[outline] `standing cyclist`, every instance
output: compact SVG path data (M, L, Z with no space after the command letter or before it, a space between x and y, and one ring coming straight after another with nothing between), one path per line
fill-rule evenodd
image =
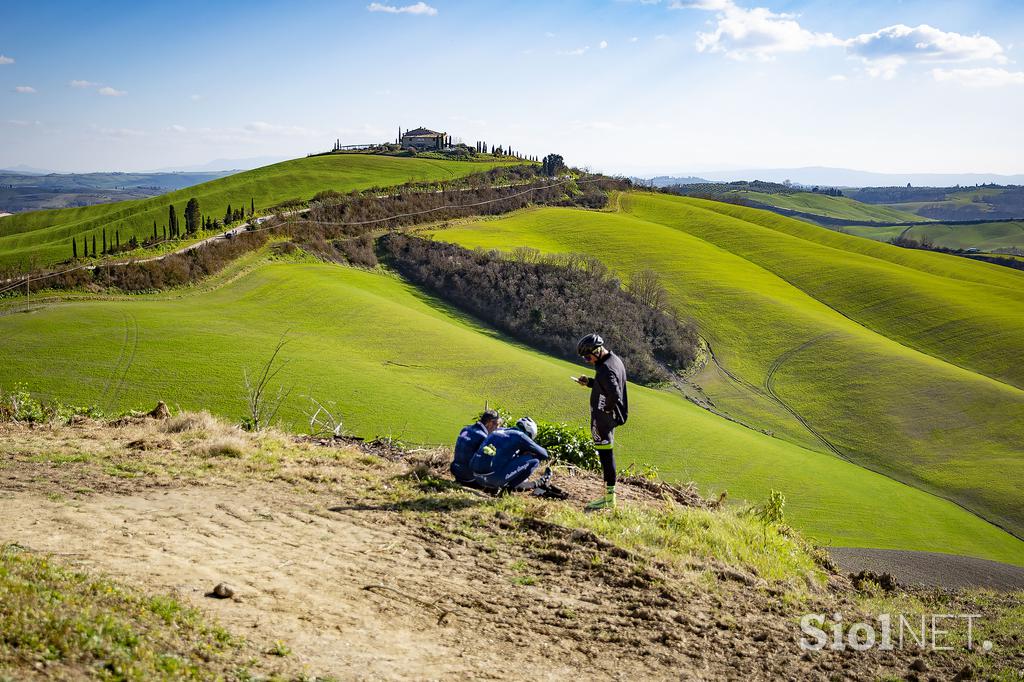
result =
M619 357L604 347L604 341L600 335L592 333L582 338L578 343L577 352L587 363L595 365L596 371L594 379L580 376L577 380L580 384L591 388L590 404L592 437L599 455L606 487L606 494L586 505L585 510L596 510L615 507L616 468L613 448L615 427L625 424L628 417L627 378L624 365Z

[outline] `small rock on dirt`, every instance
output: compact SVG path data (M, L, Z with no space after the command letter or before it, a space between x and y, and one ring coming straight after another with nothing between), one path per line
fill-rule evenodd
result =
M148 416L159 420L167 419L171 416L168 407L164 401L159 401L155 408L147 414Z
M924 660L920 658L917 658L912 661L910 665L910 669L917 672L926 672L928 669L928 667Z
M234 589L225 583L218 583L213 589L211 593L215 597L223 599L233 597L235 593Z

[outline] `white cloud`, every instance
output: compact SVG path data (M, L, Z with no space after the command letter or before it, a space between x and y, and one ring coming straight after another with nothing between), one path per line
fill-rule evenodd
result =
M957 62L976 60L994 60L1004 64L1007 60L1002 46L992 38L978 34L968 36L953 32L946 32L925 24L914 27L899 24L880 29L873 33L859 35L845 42L849 53L867 60L883 59L893 57L926 61Z
M372 12L379 12L395 14L403 13L416 15L433 16L438 14L437 9L421 1L411 5L403 6L388 5L378 2L373 2L366 8Z
M608 43L606 40L602 40L599 44L599 48L601 49L605 49L608 47Z
M0 53L0 65L4 65L11 64L15 63L15 60Z
M559 55L568 56L581 56L590 50L590 45L581 47L569 50L560 50L556 53Z
M717 12L715 30L705 33L698 33L696 48L701 52L723 53L730 58L740 60L750 59L769 60L779 53L800 52L813 48L841 44L840 40L829 33L816 33L803 28L793 15L775 13L764 7L748 9L737 6L733 0L674 0L669 9L695 9Z
M674 0L669 5L669 9L695 9L711 11L721 11L735 5L731 0Z
M119 90L109 86L104 86L98 90L99 94L106 96L117 97L128 95L127 91Z
M99 86L101 84L85 80L73 80L68 83L72 88L83 89L90 88Z
M544 34L545 39L546 38L551 39L556 37L555 33L549 31Z
M171 132L180 133L184 133L188 130L183 126L179 124L173 124L167 129Z
M801 26L795 15L776 13L765 7L745 8L738 6L734 0L672 0L669 9L693 9L716 12L714 30L697 34L696 48L702 52L722 53L731 58L769 60L781 53L801 52L820 47L845 47L847 54L862 61L868 74L876 78L891 79L909 62L939 63L987 60L1002 64L1007 63L1006 51L995 39L981 34L967 35L946 31L924 24L914 27L898 24L843 40L830 33L817 33ZM974 77L978 80L1007 80L1007 76L977 73Z
M827 80L837 82L847 81L847 76L840 74L835 74L830 76L829 76Z
M629 38L628 42L633 43L634 43L638 42L639 38L635 36L633 36Z
M137 129L121 127L122 128L114 128L96 127L96 131L102 135L107 137L125 139L145 137L150 134L146 131Z
M5 122L11 126L20 127L26 127L41 126L42 122L38 120L32 121L24 120L12 119Z
M976 34L971 36L941 30L925 24L914 27L899 24L883 28L875 32L862 34L845 41L848 54L861 59L870 75L887 79L893 78L902 67L911 61L928 62L959 62L983 60L992 60L998 63L1006 63L1007 59L1003 47L991 37Z
M202 98L202 96L198 94L191 94L190 96L190 100L193 101L200 101Z
M31 86L20 85L15 87L14 90L16 93L25 94L32 94L37 92L35 88Z
M932 70L931 75L937 82L950 82L969 87L999 87L1009 85L1024 85L1024 72L1014 72L999 68L986 67L984 68L958 69L949 70L938 68Z

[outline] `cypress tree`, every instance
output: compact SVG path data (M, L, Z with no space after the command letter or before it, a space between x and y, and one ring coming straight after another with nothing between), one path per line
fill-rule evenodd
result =
M163 240L166 241L168 237L167 232L167 227L165 226L163 226Z
M158 238L157 228L157 224L155 220L153 222L153 238L155 242Z
M168 225L171 238L178 236L178 229L176 212L175 208L172 203L169 207L169 220Z
M226 209L225 218L225 226L232 221L233 214L232 209L230 204L228 204Z
M72 240L73 252L73 259L76 260L78 259L77 241L74 237Z
M250 210L250 215L254 215L254 198L251 197Z
M116 243L116 251L120 251L119 231L115 231Z
M200 212L198 200L193 196L187 203L185 211L185 225L186 233L192 233L198 231L200 224Z
M106 232L104 227L102 233L102 249L101 253L106 254L108 250L107 245Z

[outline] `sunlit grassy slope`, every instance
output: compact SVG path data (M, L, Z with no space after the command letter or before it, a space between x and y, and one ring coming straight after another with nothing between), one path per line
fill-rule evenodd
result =
M1014 531L1024 532L1024 392L1019 388L1024 382L1024 275L1007 269L940 254L910 251L830 231L763 211L714 202L661 195L623 195L620 213L583 212L564 209L538 209L501 220L477 222L438 233L438 238L488 248L531 246L549 251L585 251L625 274L645 267L658 271L678 308L695 319L721 362L748 386L748 391L705 385L718 406L731 414L793 439L794 427L778 428L778 411L768 396L769 375L774 393L849 459L956 501Z
M587 415L586 392L568 380L583 369L514 344L391 276L322 264L276 264L264 266L211 293L133 297L114 301L81 301L0 317L0 385L29 380L34 390L70 401L100 403L108 407L148 406L161 398L184 408L206 408L238 418L243 414L242 371L266 358L280 335L288 330L290 340L281 355L289 361L280 379L294 389L281 414L297 431L304 428L306 395L335 405L349 430L362 435L388 434L413 442L448 443L485 401L541 418L582 422ZM620 431L618 452L628 461L653 462L670 478L698 481L706 491L729 489L732 499L762 500L772 488L786 492L788 519L823 542L836 544L940 550L1024 563L1024 543L950 503L838 459L757 433L698 408L674 394L632 386L630 422Z
M307 200L321 190L351 191L377 186L391 186L407 182L443 180L483 171L508 162L467 162L395 157L364 154L337 154L296 159L229 176L153 198L77 208L23 213L0 219L0 265L47 265L67 260L72 256L71 236L95 235L99 245L104 227L111 244L117 231L123 244L134 235L141 240L152 236L154 220L161 233L168 220L168 206L174 203L179 220L183 225L185 205L191 197L197 197L202 212L214 218L222 218L228 205L249 209L252 199L258 211L290 199Z
M734 191L729 194L764 204L815 215L842 219L870 222L916 222L929 220L913 213L883 206L867 204L845 197L835 197L823 194L808 192L796 192L789 194L773 194L750 191Z

